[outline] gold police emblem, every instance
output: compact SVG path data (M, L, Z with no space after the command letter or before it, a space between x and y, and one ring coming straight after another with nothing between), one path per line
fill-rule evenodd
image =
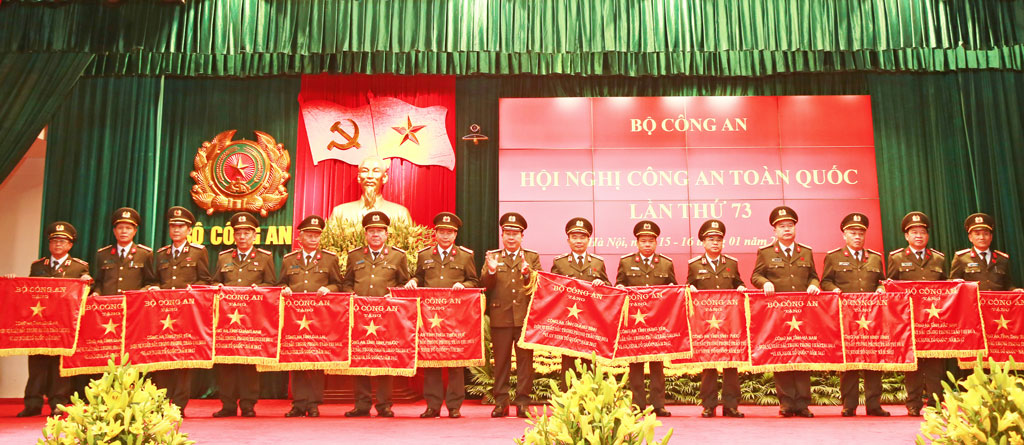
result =
M193 201L210 215L215 212L238 211L257 212L263 217L283 207L288 197L286 184L289 179L290 153L271 136L256 130L256 141L244 140L231 140L237 130L229 130L219 134L210 141L203 142L194 159L194 169L190 175L195 182L191 190Z

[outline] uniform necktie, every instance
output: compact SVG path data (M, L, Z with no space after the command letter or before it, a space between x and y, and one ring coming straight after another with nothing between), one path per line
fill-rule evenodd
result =
M312 257L312 254L307 254L303 257L305 257L305 265L307 265L308 266L311 261Z
M55 272L59 269L60 263L56 261L51 261L51 267L54 272Z
M924 259L924 251L922 250L917 252L917 255L920 261L923 261Z
M376 260L379 254L379 252L377 251L373 251L372 254L372 260Z
M442 250L440 253L441 260L442 264L445 260L447 256L447 251Z
M177 259L180 253L180 250L176 248L174 248L173 251L173 259Z
M791 259L791 248L788 248L788 247L784 249L785 255L787 259Z
M988 261L988 252L981 252L980 255L982 259L982 263L987 265Z
M583 265L583 257L581 256L576 256L576 264L578 267L582 267Z
M855 254L855 259L856 257L857 261L861 261L862 257L862 251L858 250Z
M643 261L645 266L650 267L651 263L649 258L644 258Z
M125 255L126 249L122 248L119 248L119 257L122 261L123 260L125 259Z
M239 262L245 262L246 258L247 258L247 254L241 254L240 252L239 257Z
M718 269L720 259L719 258L715 258L717 259L712 260L712 264L714 269L717 270L717 267Z

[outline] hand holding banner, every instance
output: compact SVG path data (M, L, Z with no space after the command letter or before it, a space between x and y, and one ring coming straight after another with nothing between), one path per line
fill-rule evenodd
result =
M321 297L316 293L301 293L297 292L283 298L283 318L279 359L276 365L257 366L260 371L300 370L318 370L343 368L348 367L351 361L352 293L329 293Z
M281 303L280 295L282 287L243 287L223 286L223 290L217 297L215 304L214 363L268 365L275 365L278 360L283 307Z
M914 312L914 331L917 357L948 358L957 357L972 358L986 351L985 333L982 321L977 282L959 281L890 281L885 284L886 292L900 292L910 296L913 302Z
M751 370L755 372L776 371L821 371L844 370L841 324L842 320L838 294L823 291L820 295L792 292L776 292L772 298L760 293L747 294L748 325L750 342Z
M690 328L688 321L687 286L646 286L626 288L629 293L628 312L620 334L614 360L627 363L667 360L692 357L693 353Z
M844 293L840 296L843 324L844 359L849 369L860 369L886 371L912 371L917 369L914 344L913 327L913 311L911 299L904 294L884 293Z
M484 366L484 345L483 318L485 307L483 289L477 288L454 289L450 288L418 288L414 289L390 288L390 293L397 298L419 299L421 316L418 338L418 367Z
M0 356L35 354L40 355L65 355L73 353L75 349L80 318L85 306L85 296L88 290L88 281L80 279L27 277L0 278Z
M106 370L108 361L112 358L119 362L124 346L125 298L122 294L110 296L90 296L86 298L86 304L79 324L78 343L74 354L61 357L60 374L63 377L86 374L101 373Z
M329 374L352 375L385 375L410 376L415 375L417 364L418 330L420 317L419 300L408 298L353 296L352 335L352 358L349 368L326 370Z
M125 291L126 311L125 334L125 349L131 362L140 369L146 371L188 368L211 368L213 364L213 303L216 290L209 288L193 290L175 289Z

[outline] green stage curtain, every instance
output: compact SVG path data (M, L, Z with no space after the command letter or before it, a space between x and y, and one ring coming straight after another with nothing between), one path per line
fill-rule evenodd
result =
M0 7L0 51L87 52L98 55L87 72L94 75L267 76L285 74L345 73L516 74L761 76L780 73L867 70L938 71L979 68L1024 69L1024 0L979 1L965 0L479 0L224 0L186 1L184 5L155 1L122 2L116 6L97 1L48 2L5 0Z
M58 105L62 103L92 58L92 54L36 54L0 53L0 105L0 140L3 144L0 148L0 183L12 172L50 119Z
M871 94L884 241L887 250L903 247L906 243L898 226L903 216L912 209L927 212L933 220L931 246L951 255L957 250L969 247L962 221L971 213L984 210L998 219L994 247L1011 254L1024 255L1024 234L1021 230L1024 177L1015 171L1024 167L1024 126L1019 105L1024 102L1024 73L993 71L969 71L937 74L806 74L748 78L667 77L659 78L538 76L462 77L457 81L458 103L457 128L464 129L476 122L491 139L477 146L460 140L457 172L458 210L465 221L480 221L482 227L462 236L467 246L477 251L498 248L497 211L497 175L492 173L497 170L498 132L497 100L501 97L768 95L821 94ZM1024 262L1016 261L1013 268L1018 285L1024 285Z

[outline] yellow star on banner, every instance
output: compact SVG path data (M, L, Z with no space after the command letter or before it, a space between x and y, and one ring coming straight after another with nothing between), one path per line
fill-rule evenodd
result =
M377 335L376 330L381 328L381 326L377 326L372 320L368 326L366 326L367 331L367 335Z
M933 303L931 308L929 309L925 309L924 311L928 313L929 316L928 319L935 318L939 318L939 313L941 309L937 308L935 304Z
M639 324L641 323L646 324L645 320L646 314L641 313L638 309L637 313L631 316L632 317L634 318L634 324Z
M576 318L578 321L579 317L580 312L581 314L581 309L579 309L577 304L576 303L571 307L567 307L568 311L570 312L568 316Z
M113 323L112 319L109 319L107 323L102 325L101 326L105 328L105 332L102 334L105 335L108 333L115 333L115 330L118 325L119 324Z
M38 316L42 317L42 313L45 308L45 307L41 305L41 302L37 301L37 302L36 306L30 308L33 312L32 316Z
M802 332L800 328L800 325L804 322L800 321L796 321L795 315L793 315L790 321L787 321L783 323L789 325L790 329L790 332L794 330Z
M444 319L440 317L435 313L433 316L433 318L429 318L428 321L430 321L430 326L431 328L440 327L441 323L445 320Z
M302 320L299 320L298 323L300 325L299 330L300 331L304 329L311 332L311 329L308 327L312 324L313 320L308 320L306 316L304 314Z
M715 329L720 329L720 325L724 322L724 318L723 320L716 319L716 315L713 315L711 319L705 321L710 325L710 328Z
M237 324L241 325L240 321L244 314L240 314L237 308L234 313L230 314L228 314L228 316L231 320L230 324L229 325L238 323Z
M410 140L415 144L419 145L419 141L415 133L421 130L426 126L422 125L413 126L411 122L411 117L407 115L407 123L405 127L392 127L395 131L404 136L399 144L400 147L405 142Z
M163 325L162 331L163 330L172 329L173 325L176 320L172 319L169 314L168 314L165 319L160 321Z
M1008 323L1012 320L1008 320L1002 315L1001 315L999 320L995 320L995 322L999 325L997 329L1008 329Z
M859 326L860 330L861 329L867 330L871 321L867 320L865 316L862 313L861 319L855 321Z

